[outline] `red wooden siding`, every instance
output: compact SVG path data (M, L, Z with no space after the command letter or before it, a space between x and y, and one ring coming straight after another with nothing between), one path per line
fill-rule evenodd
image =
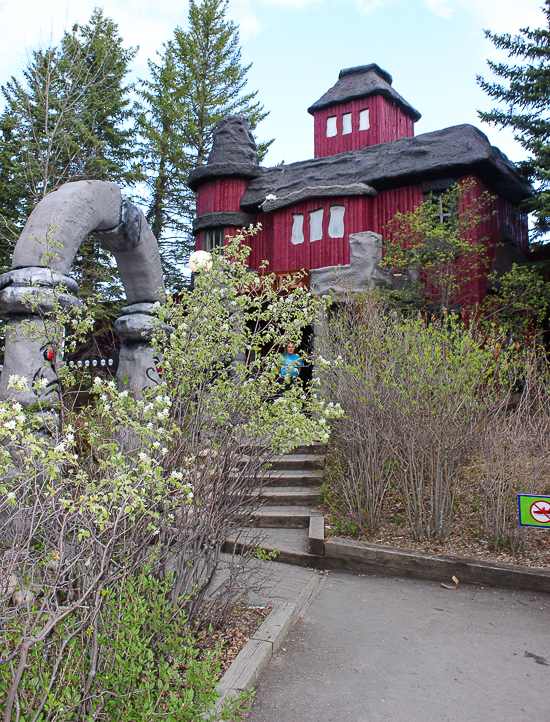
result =
M315 157L323 157L352 150L356 150L380 143L392 141L398 138L414 136L414 121L398 107L394 105L382 96L377 95L360 100L338 105L316 112L314 119L314 135ZM359 118L360 110L369 109L370 129L359 131ZM337 136L326 138L327 117L337 117ZM342 136L342 115L352 113L352 132Z
M406 212L413 209L415 204L422 201L421 187L417 186L388 191L380 194L375 198L364 196L340 197L312 199L268 214L256 216L255 223L262 222L262 231L250 241L251 249L250 266L258 271L263 260L269 261L268 271L278 271L305 268L310 269L330 266L350 264L349 234L370 230L384 235L385 226L397 211ZM331 206L344 206L344 238L329 238L328 231ZM320 209L324 209L323 220L323 239L313 242L309 241L310 224L308 212ZM304 218L303 228L304 242L295 246L291 242L293 214L302 214Z
M240 211L240 202L247 184L246 179L230 178L226 178L204 184L198 189L197 200L197 217L207 213L223 211Z
M309 269L350 264L349 234L364 231L373 231L386 237L386 228L397 212L407 213L424 200L420 185L380 192L377 197L359 196L312 199L271 213L256 215L255 223L262 223L262 230L248 241L251 247L249 266L259 271L263 261L268 261L267 271L282 271L302 268ZM470 176L458 180L473 180L474 184L464 201L465 205L479 198L487 190L495 197L486 211L487 218L479 224L473 240L483 240L487 250L487 261L483 264L481 258L474 259L469 270L464 273L465 278L456 302L471 306L482 301L486 293L486 270L494 258L495 250L499 240L499 229L501 225L509 226L518 245L526 252L528 248L527 216L518 212L514 205L493 193L480 179ZM343 238L331 239L328 234L331 206L341 206L345 208ZM309 242L310 226L309 212L323 208L323 239ZM304 218L303 226L304 242L294 246L291 241L293 218L294 214L302 214ZM237 228L224 228L225 235L235 235ZM200 232L196 240L196 249L202 248L202 240ZM240 195L245 182L238 181ZM229 210L219 207L215 210Z
M514 240L526 254L528 250L528 223L526 215L519 212L513 204L495 193L482 181L474 176L469 176L458 180L474 181L474 185L463 202L467 203L480 199L486 191L494 198L482 214L485 218L478 226L475 233L475 241L483 241L486 252L474 260L469 276L462 285L457 302L463 305L473 306L482 302L486 295L486 278L491 262L495 259L496 248L500 239L499 231L502 225L507 226L511 229Z

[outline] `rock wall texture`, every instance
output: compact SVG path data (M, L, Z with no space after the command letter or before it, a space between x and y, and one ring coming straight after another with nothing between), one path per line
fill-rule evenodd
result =
M153 349L149 344L155 324L152 314L154 304L165 300L165 288L157 242L140 210L124 197L116 184L102 181L80 181L66 184L43 199L30 216L16 245L10 272L0 276L0 312L9 315L4 366L0 379L0 397L15 395L27 409L38 402L44 407L55 405L57 381L54 368L58 359L53 359L44 337L44 318L53 310L54 298L67 308L79 305L77 284L69 275L75 254L84 237L92 233L114 257L129 303L114 327L123 342L118 373L118 388L129 387L135 394L158 381ZM27 376L31 388L35 380L46 378L46 389L37 394L32 388L27 392L14 393L6 388L11 374ZM33 331L30 338L24 327Z

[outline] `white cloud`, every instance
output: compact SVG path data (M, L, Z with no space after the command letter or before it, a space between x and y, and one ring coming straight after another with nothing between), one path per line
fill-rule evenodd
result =
M521 28L529 26L533 28L546 26L546 21L541 9L544 0L454 0L454 2L461 10L465 10L478 19L482 27L498 33L507 32L514 34Z
M246 17L246 14L251 12L253 5L264 7L278 7L301 10L311 6L323 4L325 0L232 0L229 9L230 15L234 18Z
M302 9L310 5L320 4L323 0L254 0L259 4L265 6L276 6L292 8L297 9Z
M447 19L451 17L453 13L453 9L451 6L451 0L409 0L408 5L425 5L433 12L442 17ZM369 15L381 8L385 8L398 2L402 3L402 0L356 0L356 5L358 9L362 14Z
M262 29L262 26L257 16L252 13L247 13L237 18L237 22L239 26L239 31L241 39L245 40L260 33Z
M438 15L446 19L450 19L454 12L453 8L451 7L450 0L425 0L427 7Z
M460 12L465 12L476 18L483 28L489 28L494 32L506 32L515 33L523 26L540 27L546 24L541 8L544 0L405 0L409 8L419 7L423 5L441 17L448 19ZM381 8L389 7L397 2L402 4L404 0L355 0L356 7L363 14L369 15ZM268 2L292 2L292 0L262 0ZM298 4L309 0L294 0Z
M378 8L387 6L393 4L398 0L356 0L357 7L362 14L369 15L377 10Z
M52 0L46 3L41 0L24 0L24 14L21 0L4 0L4 4L0 6L0 83L4 83L10 74L17 73L19 67L26 64L26 50L50 41L57 42L65 29L70 29L75 22L86 23L97 5L102 5L106 15L118 23L120 33L126 46L139 46L140 50L134 65L135 73L142 76L147 72L146 59L155 57L156 51L161 49L163 42L169 39L177 25L185 25L187 21L187 2L168 4L153 7L151 0L106 0L99 4L97 0Z

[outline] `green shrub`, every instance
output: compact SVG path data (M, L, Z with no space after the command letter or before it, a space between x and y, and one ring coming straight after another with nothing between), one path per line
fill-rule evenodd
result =
M169 602L172 579L161 582L145 574L124 578L115 588L101 591L103 602L97 615L82 627L80 614L75 611L58 624L47 639L31 648L26 661L26 673L18 689L19 719L23 722L59 719L68 720L120 720L124 722L149 722L152 718L169 722L205 719L202 715L212 710L217 696L216 689L220 666L215 652L202 653L191 631L187 627L183 601L175 606ZM4 707L12 679L11 669L5 665L0 667L0 706ZM62 661L53 685L49 686L50 680L54 678L52 666L58 663ZM21 632L16 624L10 634L14 636ZM64 655L58 654L64 646Z

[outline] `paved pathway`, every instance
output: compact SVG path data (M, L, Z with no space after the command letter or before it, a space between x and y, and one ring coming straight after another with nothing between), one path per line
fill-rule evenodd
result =
M277 562L266 562L256 559L250 559L247 564L246 585L249 590L248 595L248 601L252 604L275 604L286 601L298 602L303 611L307 608L325 582L327 573L315 570ZM214 582L214 586L222 581L226 575L226 565L231 561L231 556L227 554L222 554L222 560Z
M380 720L415 722L524 722L550 721L550 595L462 585L456 590L444 590L439 583L350 573L333 571L262 677L248 722L372 722ZM281 570L273 572L283 575L273 586L274 595L295 587L294 574L314 573L297 569L293 572Z

